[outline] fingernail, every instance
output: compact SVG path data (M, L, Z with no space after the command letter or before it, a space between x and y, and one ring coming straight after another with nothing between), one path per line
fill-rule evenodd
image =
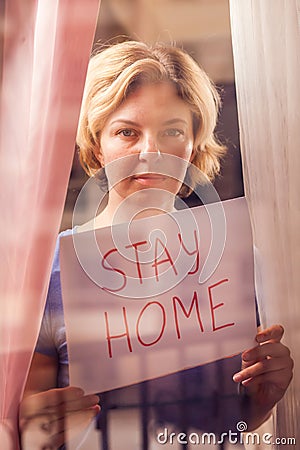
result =
M259 343L264 341L266 337L266 335L264 334L258 334L256 337L256 341Z
M83 389L75 387L74 389L73 387L75 395L78 397L82 397L84 394L84 393Z
M94 405L91 409L96 416L100 411L100 406L98 405Z
M233 381L238 382L240 382L242 378L241 374L239 373L235 374L233 376Z
M249 353L245 353L242 355L242 359L245 361L250 361L251 357L250 359L250 354Z

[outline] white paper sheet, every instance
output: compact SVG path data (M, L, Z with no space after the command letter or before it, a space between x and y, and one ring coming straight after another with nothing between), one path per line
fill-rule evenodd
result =
M68 236L61 239L61 274L65 317L70 364L70 384L82 387L87 392L101 392L158 377L235 354L253 346L256 329L255 297L253 279L253 259L251 230L246 202L243 197L207 207L202 206L134 221L130 225L123 224ZM223 248L217 237L225 235L214 222L212 228L209 208L223 208L226 220L226 237ZM217 258L216 246L223 250L221 260L215 259L215 264L207 281L201 282L201 272L209 252L216 252L211 256Z

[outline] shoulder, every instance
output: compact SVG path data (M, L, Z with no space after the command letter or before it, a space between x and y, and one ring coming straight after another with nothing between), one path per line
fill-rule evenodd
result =
M56 243L53 259L51 272L49 285L47 298L46 305L46 310L53 310L62 309L61 291L60 268L60 241L62 237L67 236L73 234L74 229L69 229L64 231L60 232L57 238Z
M60 270L59 260L60 246L60 240L62 237L70 235L74 233L74 229L67 229L67 230L60 232L57 237L55 249L53 259L51 275L56 272L59 272Z

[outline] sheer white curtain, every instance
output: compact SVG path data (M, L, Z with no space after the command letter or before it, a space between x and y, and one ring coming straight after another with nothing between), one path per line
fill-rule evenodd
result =
M6 0L3 8L1 21L2 67L1 87L0 158L0 253L1 257L0 298L0 449L9 450L18 448L17 429L17 410L37 335L46 294L53 251L62 213L74 149L75 134L86 70L97 20L100 0Z
M259 275L257 284L258 298L261 308L264 325L274 323L282 323L286 328L285 341L291 349L295 360L295 374L293 383L283 401L278 405L275 423L275 432L278 437L295 437L300 444L300 430L298 422L300 415L299 395L300 391L299 365L300 361L300 276L300 211L299 207L300 179L300 26L300 0L230 0L232 35L243 164L246 193L250 207L258 261ZM295 448L295 445L282 445L282 448Z

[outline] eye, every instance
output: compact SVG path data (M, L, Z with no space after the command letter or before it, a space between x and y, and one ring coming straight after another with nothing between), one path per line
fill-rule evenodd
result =
M184 131L180 129L175 128L171 128L166 130L163 132L163 135L171 137L178 137L183 135L184 133Z
M129 137L136 136L137 134L134 129L125 128L123 129L118 131L117 134L125 137Z

